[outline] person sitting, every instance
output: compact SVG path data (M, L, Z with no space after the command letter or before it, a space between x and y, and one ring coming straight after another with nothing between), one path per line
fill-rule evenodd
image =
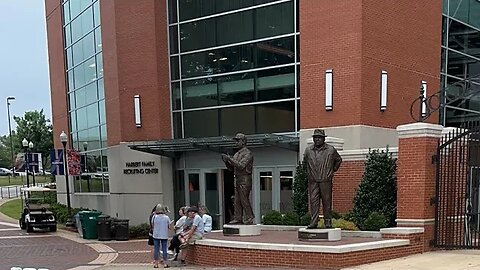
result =
M204 223L204 234L207 234L211 232L212 228L212 218L207 207L206 206L202 206L199 211L199 213L201 216Z
M180 208L178 214L179 212L180 217L174 225L175 233L172 238L170 242L169 250L173 251L175 254L173 260L176 261L178 257L179 251L180 253L180 248L179 248L182 243L179 238L184 229L184 225L186 224L187 216L186 217L186 212L188 208L185 206Z
M192 206L187 210L187 214L192 221L192 223L191 227L188 231L184 237L185 239L185 243L181 244L180 247L182 250L180 255L182 264L185 264L185 259L187 255L188 249L187 247L192 244L194 244L196 240L199 240L203 238L204 232L204 230L205 232L203 219L198 215L198 209L196 206Z

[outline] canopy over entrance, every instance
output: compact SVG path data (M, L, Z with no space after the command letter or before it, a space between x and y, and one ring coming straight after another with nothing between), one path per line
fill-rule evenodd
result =
M156 141L140 142L133 143L129 145L131 149L153 154L174 158L185 152L204 150L222 153L227 153L235 148L235 142L231 137L225 136L219 136L217 137L194 138L178 139L173 139ZM274 146L294 151L299 151L299 138L295 136L280 135L274 134L257 134L253 135L247 135L247 145L249 148L270 146Z

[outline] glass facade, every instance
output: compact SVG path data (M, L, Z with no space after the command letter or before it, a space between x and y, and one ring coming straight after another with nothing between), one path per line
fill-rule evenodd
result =
M74 192L108 192L107 136L103 79L103 69L100 12L99 0L67 0L62 2L64 27L65 47L68 100L69 120L71 147L80 151L82 156L82 175L75 179Z
M443 26L441 80L442 86L445 90L444 92L446 105L444 110L441 115L441 123L447 126L460 126L463 122L480 120L480 2L476 0L443 0Z
M298 131L298 73L299 64L297 46L298 40L297 25L297 0L169 0L169 37L173 125L175 138L200 137L227 135L243 132L247 134L264 133L289 133Z

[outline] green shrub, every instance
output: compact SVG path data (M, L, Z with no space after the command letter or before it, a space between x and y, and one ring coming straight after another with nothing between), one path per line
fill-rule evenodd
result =
M334 219L338 219L342 218L342 215L337 212L336 212L333 210L331 210L331 218Z
M296 168L293 184L293 193L292 198L294 210L298 216L303 217L308 211L308 182L306 169L304 164L300 163Z
M310 224L311 220L311 215L308 213L304 214L300 219L300 225L303 226L308 226Z
M144 239L148 238L148 235L150 228L149 224L145 223L138 225L129 227L129 234L130 238L135 239Z
M277 211L273 210L268 212L263 216L262 221L262 223L265 225L282 225L283 221L283 218L281 213Z
M290 212L283 215L283 220L282 224L285 225L293 225L291 226L299 225L300 219L297 213Z
M346 219L332 219L332 224L333 228L339 228L343 230L356 231L360 230L358 228L353 222L345 220ZM323 229L325 228L324 221L323 219L320 219L318 227Z
M363 229L369 231L378 231L382 228L384 228L388 225L386 217L382 214L377 212L372 212L363 223Z
M365 230L366 228L365 222L371 213L376 212L384 215L387 222L387 226L394 226L396 217L396 160L392 158L391 153L389 153L387 147L387 151L383 151L375 150L369 151L365 165L365 171L354 199L354 207L351 215L354 222L360 229Z

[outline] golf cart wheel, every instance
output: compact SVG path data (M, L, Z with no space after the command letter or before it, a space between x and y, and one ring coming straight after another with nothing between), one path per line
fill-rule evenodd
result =
M28 223L26 223L26 231L30 233L31 232L33 232L33 227Z
M57 226L50 226L50 228L49 228L51 232L56 232L57 230Z

